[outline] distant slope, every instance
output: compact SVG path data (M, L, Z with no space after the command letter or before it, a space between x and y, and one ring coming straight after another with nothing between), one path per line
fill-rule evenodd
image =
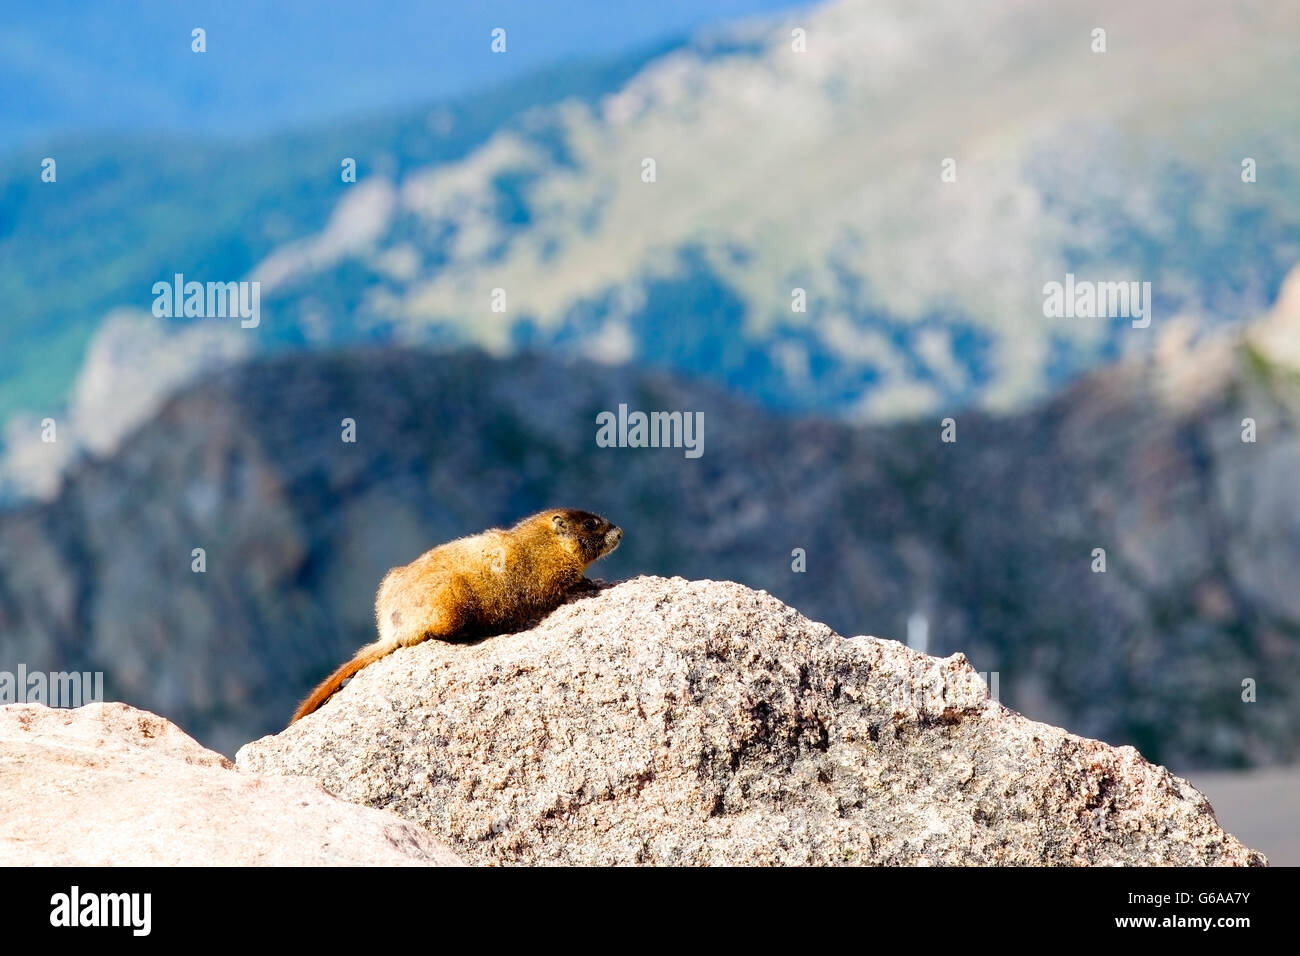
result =
M248 137L367 113L409 110L431 100L459 97L488 86L517 81L527 73L564 61L612 56L717 22L791 6L790 0L712 0L708 3L611 4L602 0L568 0L562 14L527 0L491 0L487 3L455 4L400 0L362 6L332 5L327 11L311 0L280 0L272 5L249 0L140 0L101 6L66 0L48 0L39 4L8 4L0 29L0 144L24 144L72 129L169 132L178 136ZM201 56L191 51L192 29L204 28L208 46ZM504 54L491 50L492 30L505 29L509 43Z
M708 386L616 367L530 356L498 360L479 354L381 350L281 357L234 367L183 391L109 458L77 465L56 501L0 514L0 669L104 669L108 693L165 715L225 752L285 721L299 695L373 634L372 595L383 572L438 542L556 503L601 510L626 528L625 544L598 571L610 580L640 572L735 580L763 589L844 633L904 637L912 613L929 620L931 652L966 651L979 670L998 672L1003 702L1079 733L1138 746L1147 758L1179 766L1268 764L1300 758L1300 595L1293 578L1300 555L1300 390L1299 281L1293 297L1245 343L1213 342L1188 350L1169 340L1152 361L1131 361L1087 377L1059 398L1015 416L958 415L956 444L941 443L939 421L866 428L772 415ZM632 409L704 412L704 454L692 461L680 449L596 448L595 415L624 403ZM791 572L794 548L806 549L807 572ZM345 417L356 422L356 444L339 440ZM206 573L190 570L194 548L206 549ZM1245 417L1256 422L1258 442L1240 441ZM1095 548L1106 550L1106 573L1092 573ZM1256 682L1255 703L1241 700L1246 679Z
M1184 313L1204 328L1250 317L1271 300L1300 251L1300 101L1286 92L1300 86L1300 25L1290 5L1258 0L1226 5L1210 0L1079 0L860 4L839 1L593 67L564 67L453 106L228 149L182 143L61 144L58 186L37 182L38 154L15 156L0 174L0 329L0 419L19 408L46 414L67 393L91 335L110 307L149 308L151 282L171 276L263 280L265 323L247 335L256 351L375 342L474 344L501 355L527 347L649 366L719 382L769 407L880 421L977 405L999 410L1022 407L1104 360L1151 348L1155 335L1122 319L1044 319L1041 286L1072 271L1087 279L1151 281L1155 328ZM347 187L337 177L340 157L357 157L362 181ZM1089 49L1098 24L1108 31L1107 53ZM1257 162L1257 183L1241 182L1242 158ZM941 162L955 159L957 182L941 182ZM793 289L804 289L808 311L792 312ZM644 159L656 160L656 182L642 182ZM792 50L794 28L806 31L806 53ZM492 312L493 289L505 290L506 311Z
M664 43L611 59L544 69L514 82L432 108L234 143L155 136L65 138L0 155L0 326L0 424L17 410L56 411L72 385L90 340L106 313L117 307L151 308L153 284L179 272L198 279L238 280L279 246L319 230L348 187L339 180L342 157L356 158L359 176L401 176L411 170L458 160L531 108L569 98L590 99L622 84L648 61L678 44ZM40 182L41 160L48 155L57 161L57 183ZM302 331L279 326L267 337L280 342L302 342Z
M600 100L536 111L457 162L393 179L363 204L384 226L359 248L341 249L332 237L279 250L258 267L277 321L343 340L369 334L478 344L497 353L536 346L664 368L721 382L770 407L880 420L977 405L1000 410L1022 407L1103 360L1151 348L1155 335L1123 318L1048 319L1043 314L1043 285L1073 272L1088 280L1150 281L1156 328L1184 313L1205 327L1249 317L1268 305L1300 250L1300 103L1280 91L1300 86L1300 21L1292 8L1263 0L1228 6L1209 0L934 3L832 3L737 33L752 42L736 50L674 49ZM1092 29L1107 29L1107 52L1092 52ZM1244 157L1257 164L1257 182L1241 181ZM940 179L944 159L955 161L956 182ZM806 311L794 311L796 288L806 295ZM644 182L646 160L654 160L655 182Z

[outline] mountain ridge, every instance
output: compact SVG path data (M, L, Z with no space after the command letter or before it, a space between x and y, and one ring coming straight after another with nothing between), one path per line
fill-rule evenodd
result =
M256 358L187 386L110 456L75 464L56 499L0 512L0 653L33 669L106 670L108 691L175 720L221 751L283 723L301 693L373 635L372 600L382 573L438 543L551 505L578 506L606 514L627 532L601 574L658 573L734 580L769 592L840 631L902 635L917 613L928 621L932 651L964 651L980 671L1001 673L1002 700L1031 716L1113 743L1134 743L1151 759L1182 766L1262 765L1293 760L1300 597L1286 581L1300 548L1294 473L1300 465L1300 379L1261 338L1193 344L1092 374L1046 404L1014 416L957 413L955 443L943 443L941 421L871 426L772 415L711 385L571 359L383 349ZM686 460L679 449L598 448L597 415L619 406L704 412L705 454ZM1258 327L1275 332L1296 320L1278 314ZM1242 702L1247 678L1261 687L1257 703ZM1244 418L1254 420L1258 441L1242 442ZM355 422L357 442L343 443L344 418ZM1097 547L1106 550L1106 573L1093 573ZM205 549L205 573L190 570L198 547ZM807 572L794 571L793 550L804 549Z
M36 182L37 156L9 166L0 201L0 296L11 304L0 323L11 347L0 355L0 417L25 408L30 418L9 423L7 448L33 438L32 422L57 414L93 334L113 309L148 311L152 283L179 272L202 279L265 281L265 320L241 347L261 353L382 341L415 345L477 345L498 354L539 348L711 379L771 408L811 411L855 421L895 420L976 406L1002 412L1027 407L1091 368L1153 348L1156 336L1119 318L1052 320L1042 316L1042 285L1073 273L1092 281L1150 281L1156 328L1184 319L1205 330L1246 320L1267 306L1300 253L1299 106L1277 92L1299 69L1291 52L1299 26L1274 4L1069 2L1048 8L1011 0L988 6L975 28L956 2L923 14L901 0L870 7L835 2L567 72L403 117L276 139L233 154L183 154L140 164L137 150L69 156L58 184ZM1088 48L1097 17L1110 29L1106 54ZM339 183L339 161L357 158L358 183ZM658 159L656 182L640 181L645 159ZM159 338L188 333L185 323L164 323ZM794 28L805 31L806 53L793 49ZM955 161L955 182L941 179L947 158ZM1246 158L1259 167L1253 182L1243 180ZM504 312L493 311L495 289L505 292Z

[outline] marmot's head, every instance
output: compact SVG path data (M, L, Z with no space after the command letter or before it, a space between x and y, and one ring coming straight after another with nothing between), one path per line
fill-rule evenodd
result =
M587 565L614 551L621 540L623 531L608 520L594 513L578 510L558 510L548 513L552 530L571 551Z

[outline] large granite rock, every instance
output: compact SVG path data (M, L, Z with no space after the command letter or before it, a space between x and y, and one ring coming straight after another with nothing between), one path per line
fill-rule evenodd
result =
M457 865L461 862L429 833L388 813L356 806L331 796L311 781L237 772L226 758L207 750L163 718L118 702L61 711L30 703L0 707L0 865L123 865L146 866L197 865Z
M767 595L733 583L642 577L575 598L529 630L472 643L426 642L369 666L318 712L283 731L242 747L236 761L245 771L307 775L347 800L393 811L427 828L475 863L1261 865L1265 859L1220 829L1210 806L1194 787L1126 747L1116 748L1026 719L997 703L962 655L934 659L887 639L843 638Z

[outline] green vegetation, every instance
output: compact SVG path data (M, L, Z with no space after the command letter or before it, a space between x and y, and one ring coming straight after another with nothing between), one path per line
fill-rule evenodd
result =
M316 231L324 224L342 188L338 166L343 156L355 157L361 178L378 168L389 175L462 157L522 111L569 97L592 99L620 85L647 61L677 44L659 44L611 60L561 65L439 108L446 120L432 125L425 110L238 143L134 137L105 140L67 139L28 148L0 160L0 367L0 423L17 409L45 410L61 403L79 368L86 345L106 312L117 306L151 307L151 285L179 271L195 278L241 278L276 246ZM57 161L57 183L41 182L41 160L48 155Z

